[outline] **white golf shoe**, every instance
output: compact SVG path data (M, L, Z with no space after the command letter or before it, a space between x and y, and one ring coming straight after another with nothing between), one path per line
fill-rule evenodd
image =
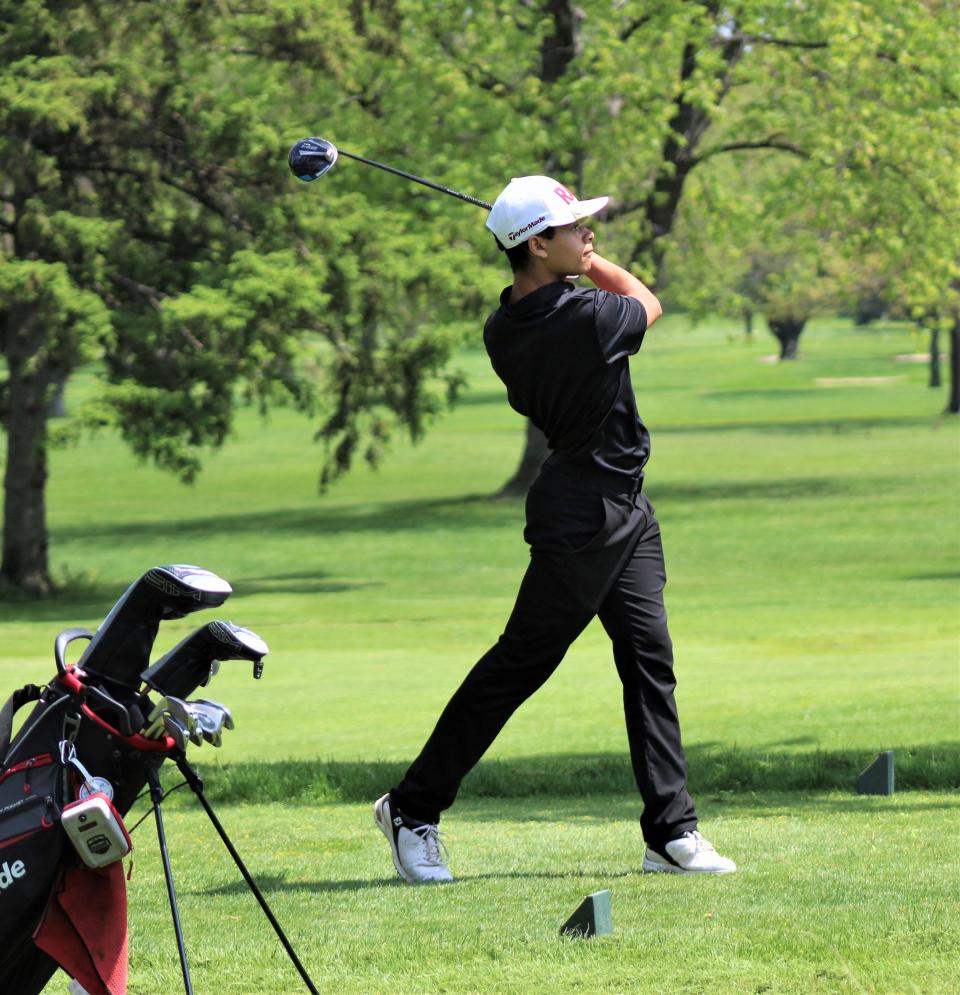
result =
M409 883L443 883L452 881L453 877L446 863L447 854L437 824L419 823L392 809L389 793L381 797L374 805L375 821L390 843L395 868L402 879Z
M662 872L680 874L724 874L736 871L736 865L733 861L718 854L713 845L695 830L686 832L679 838L665 844L663 855L647 846L642 867L644 872Z

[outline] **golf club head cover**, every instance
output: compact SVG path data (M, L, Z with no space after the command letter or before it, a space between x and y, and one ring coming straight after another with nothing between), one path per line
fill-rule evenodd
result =
M161 621L179 618L196 611L221 605L232 592L230 584L212 572L196 566L178 564L154 567L146 572L127 589L98 628L78 662L78 667L90 676L130 688L139 687L141 671L149 664L149 657Z
M262 671L262 659L269 651L266 643L252 631L225 621L217 620L204 625L182 641L141 674L141 679L162 695L184 698L209 680L214 662L235 659L251 660L254 665L254 677L258 678Z

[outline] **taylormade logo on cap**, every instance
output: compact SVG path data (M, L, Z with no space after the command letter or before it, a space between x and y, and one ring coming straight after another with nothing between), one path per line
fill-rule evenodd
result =
M528 224L522 227L518 231L508 233L508 239L513 241L526 232L531 231L536 226L544 222L546 217L543 215L540 216Z
M608 203L608 196L581 201L567 188L557 180L544 176L536 175L513 178L496 199L489 214L486 224L505 248L512 248L547 228L568 225L597 213Z

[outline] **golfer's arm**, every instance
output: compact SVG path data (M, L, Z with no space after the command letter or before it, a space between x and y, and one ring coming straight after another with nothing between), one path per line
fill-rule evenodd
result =
M657 297L636 277L631 273L594 252L591 258L591 266L585 275L600 289L626 296L634 297L643 304L647 315L647 327L651 326L662 314L662 307Z

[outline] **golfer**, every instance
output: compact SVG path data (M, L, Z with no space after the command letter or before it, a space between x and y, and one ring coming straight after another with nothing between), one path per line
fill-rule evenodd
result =
M674 696L673 654L663 599L665 573L659 524L641 486L650 448L649 435L638 414L628 361L640 348L646 331L663 312L658 299L640 280L594 251L594 234L584 221L605 207L608 197L580 201L561 183L542 175L512 179L493 204L487 223L510 262L514 278L485 324L484 342L494 370L507 387L509 404L546 434L551 452L527 495L525 539L532 554L512 612L497 643L476 663L441 715L432 734L400 783L376 802L373 813L391 848L396 870L406 882L452 881L438 829L440 814L454 803L461 781L485 753L514 711L550 677L575 639L596 615L610 638L621 683L632 766L644 807L640 822L646 844L643 871L726 874L737 868L698 833L694 804L686 788L687 775ZM577 288L570 276L587 276L594 288Z

